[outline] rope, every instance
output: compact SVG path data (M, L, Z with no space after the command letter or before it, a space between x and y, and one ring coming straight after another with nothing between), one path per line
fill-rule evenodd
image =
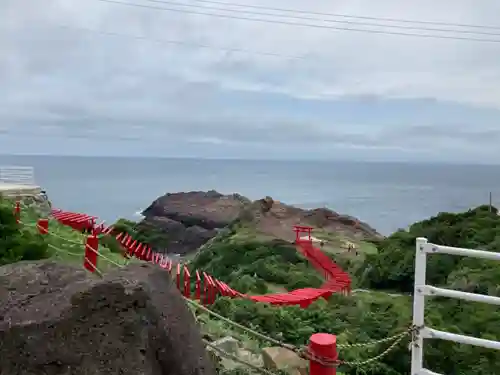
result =
M65 241L66 242L77 245L81 246L82 244L82 242L78 242L61 236L57 234L52 231L49 231L48 234L55 237ZM25 223L21 221L18 221L23 225L28 227L40 229L40 227L37 222L37 224Z
M277 375L277 374L266 369L253 364L242 359L232 354L227 352L220 348L214 345L208 341L204 339L203 340L204 344L221 355L227 358L244 365L262 374L267 375Z
M369 359L362 361L350 361L352 362L344 361L340 361L340 363L346 365L354 367L360 367L367 364L374 362L382 358L392 351L408 334L409 336L409 332L406 332L405 335L400 336L397 340L396 340L384 351L378 355Z
M333 360L315 355L306 347L302 348L299 354L302 358L314 361L326 367L336 367L339 365L344 365L354 367L360 367L378 360L390 353L404 338L411 335L413 340L414 334L419 332L421 328L412 326L407 330L399 334L379 340L367 342L367 343L354 344L349 347L361 347L386 342L396 338L396 340L385 350L381 353L371 358L361 361L353 361ZM339 344L337 348L341 347Z
M79 242L65 238L53 232L48 231L50 232L47 233L55 237L60 239L72 244L79 245L81 246L83 242ZM38 224L36 224L36 227L39 228Z
M122 267L125 265L120 264L109 258L102 253L90 246L84 244L83 241L81 242L74 241L61 236L53 232L49 231L47 234L65 241L72 244L80 246L84 245L101 258L118 267ZM21 221L19 222L25 226L40 229L41 227L37 224L30 224ZM68 254L76 256L81 256L82 254L73 253L66 251ZM47 245L57 250L55 246L51 244ZM88 261L88 257L84 259Z
M352 366L361 366L370 363L379 359L386 355L407 336L411 334L415 329L411 327L403 332L381 339L361 343L345 344L336 345L338 349L347 348L358 348L372 346L393 341L393 343L383 352L377 356L364 361L351 362L336 360L338 361L332 361L328 359L318 357L311 353L307 347L298 348L294 345L288 344L258 332L233 321L219 314L196 302L185 297L186 301L195 307L227 323L261 339L272 343L285 349L293 351L304 359L313 360L325 366L331 367L340 364Z
M66 254L78 257L80 257L83 255L80 253L75 253L65 250L63 250L51 244L48 244L48 246L52 248L58 252L66 253Z
M337 348L341 349L346 348L359 348L363 347L374 346L378 344L390 342L406 336L410 333L411 329L411 328L402 332L382 339L369 341L360 343L340 344L337 345Z
M257 331L250 328L244 326L225 317L186 297L184 297L188 303L192 305L196 308L201 310L233 326L240 329L245 332L261 339L272 343L283 348L296 352L298 351L298 348L293 345L285 343L281 341L265 335Z
M64 253L69 255L76 256L80 257L82 254L73 253L66 250L63 250L51 244L48 244L48 246L52 248L58 252L59 253ZM103 272L99 270L96 266L93 265L87 257L84 257L88 264L90 264L94 270L98 275L102 277L103 276Z
M94 265L90 261L87 257L84 257L84 258L87 262L87 263L91 265L95 272L101 277L103 277L103 272L101 271Z
M86 247L96 254L101 258L116 266L120 268L122 268L126 265L123 265L107 257L95 249L90 246L86 245Z

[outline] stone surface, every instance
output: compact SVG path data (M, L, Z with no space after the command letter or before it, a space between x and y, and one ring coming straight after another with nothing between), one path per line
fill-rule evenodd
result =
M51 203L47 195L43 193L31 196L25 196L21 198L21 201L24 206L34 209L38 214L39 216L43 217L47 217L50 215L52 207Z
M238 353L239 347L239 341L234 338L230 336L228 336L217 340L212 343L215 346L229 353L234 355Z
M286 371L289 375L306 375L308 367L308 361L301 358L294 352L290 350L280 347L268 347L262 349L262 354L264 365L267 368L271 370L282 370Z
M0 194L6 197L28 196L37 195L41 193L41 188L38 186L30 185L16 184L10 183L0 182Z
M224 195L214 191L203 192L199 191L181 193L169 193L157 199L147 208L143 212L145 219L139 224L144 228L152 227L165 234L168 240L167 253L185 254L195 250L217 235L219 229L225 227L238 218L242 210L250 201L238 194Z
M0 375L84 375L116 374L153 375L214 375L213 366L207 356L192 315L166 272L156 266L148 264L134 264L111 273L100 279L83 270L51 261L29 263L25 262L0 267Z

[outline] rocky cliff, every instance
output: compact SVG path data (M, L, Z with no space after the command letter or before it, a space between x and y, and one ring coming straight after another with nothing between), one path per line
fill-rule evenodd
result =
M51 261L22 262L0 267L0 375L68 375L109 374L178 375L214 375L214 369L205 352L198 329L190 312L167 272L150 264L136 264L110 273L100 280L80 267L73 267Z
M152 229L165 235L168 241L167 252L184 255L195 250L212 238L223 228L238 221L250 224L261 234L289 241L294 241L293 225L306 225L326 231L341 234L347 238L363 240L382 237L379 233L367 224L349 216L340 214L324 208L305 210L279 202L269 196L253 202L247 198L238 194L224 195L216 191L193 191L187 192L169 193L155 200L142 214L146 217L139 225L143 230Z

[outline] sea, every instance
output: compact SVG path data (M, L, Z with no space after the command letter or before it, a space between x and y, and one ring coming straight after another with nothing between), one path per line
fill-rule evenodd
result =
M327 207L337 212L354 216L366 222L383 234L387 235L400 228L406 228L412 223L446 211L458 212L481 204L488 204L491 195L493 204L500 203L500 166L486 165L460 165L333 161L271 161L106 157L40 156L0 156L0 166L34 166L36 183L46 191L54 206L66 210L91 214L110 224L120 217L136 220L141 218L140 213L158 197L168 192L207 190L213 189L223 193L239 193L253 199L270 196L279 201L305 208Z

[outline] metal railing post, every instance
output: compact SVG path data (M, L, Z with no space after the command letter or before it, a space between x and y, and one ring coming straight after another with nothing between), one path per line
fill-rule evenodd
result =
M413 325L417 327L424 327L425 322L424 318L425 306L425 297L423 290L426 284L426 263L427 263L425 247L427 243L427 239L423 238L417 238L416 241L415 264L413 305ZM419 375L423 367L423 345L424 343L423 336L419 332L412 343L411 352L412 350L411 370L411 375Z

